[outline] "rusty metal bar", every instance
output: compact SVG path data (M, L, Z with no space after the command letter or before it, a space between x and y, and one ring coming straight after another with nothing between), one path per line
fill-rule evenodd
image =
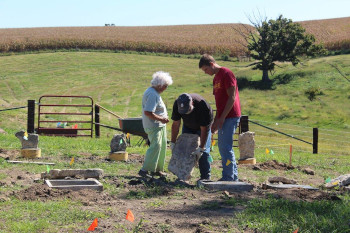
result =
M90 121L63 121L63 122L68 123L90 123ZM55 123L62 122L61 120L51 120L47 121L40 121L43 123Z
M90 113L60 113L52 112L54 113L46 112L42 112L39 114L44 115L92 115L91 111Z
M57 104L40 104L40 106L46 106L44 107L51 106L55 106L70 107L91 107L91 105L75 105L77 104L72 105L62 104L63 105Z

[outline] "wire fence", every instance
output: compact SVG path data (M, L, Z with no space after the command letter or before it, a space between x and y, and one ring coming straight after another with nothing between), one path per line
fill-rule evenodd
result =
M313 144L313 128L290 124L262 121L256 119L252 120L249 119L250 123L249 126L249 130L255 133L255 142L257 148L275 148L276 152L279 149L287 149L289 144L293 144L293 151L309 153L313 152L312 142ZM334 130L318 128L318 154L341 155L350 155L350 132L345 130Z

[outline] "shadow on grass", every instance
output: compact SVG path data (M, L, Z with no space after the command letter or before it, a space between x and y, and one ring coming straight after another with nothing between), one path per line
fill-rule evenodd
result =
M237 78L237 83L240 91L241 90L245 89L264 90L272 90L276 89L276 85L282 85L290 83L295 77L295 75L289 74L280 74L273 78L269 81L268 82L264 82L261 80L254 81L246 77L243 77Z
M129 199L140 199L151 198L159 196L169 196L174 193L174 189L179 188L187 189L188 188L192 189L196 187L195 185L188 184L182 181L177 180L175 181L171 181L165 178L155 178L157 177L148 178L133 176L119 176L129 180L127 185L134 188L126 194L124 198Z

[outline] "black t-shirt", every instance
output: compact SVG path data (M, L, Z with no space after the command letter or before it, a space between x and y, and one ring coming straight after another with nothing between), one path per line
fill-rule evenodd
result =
M210 127L213 122L213 113L212 109L208 103L207 103L203 97L197 94L188 94L192 97L194 109L193 110L190 114L180 114L178 111L177 99L174 103L172 115L171 120L176 121L183 119L183 122L186 127L191 129L194 130L200 130L200 126L205 126Z

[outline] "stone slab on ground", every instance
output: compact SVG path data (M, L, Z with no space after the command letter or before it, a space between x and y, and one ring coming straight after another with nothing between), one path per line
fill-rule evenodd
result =
M95 179L81 180L65 180L59 179L61 180L45 180L45 182L50 188L65 189L74 190L74 191L78 190L87 189L91 189L99 191L103 191L103 186L100 182Z
M250 184L243 182L222 181L211 181L199 180L196 184L200 187L204 187L211 190L218 190L236 192L243 192L250 191L252 190L254 186Z
M86 179L88 178L92 178L99 179L103 177L103 170L101 169L62 169L64 170L56 169L51 169L48 174L47 172L41 173L41 178L44 179L63 179L66 177L77 177Z
M328 183L326 183L325 187L329 189L336 187L341 187L350 185L350 174L344 174L346 175L342 175L334 179L333 179Z
M21 164L30 164L45 165L55 165L55 163L45 162L39 162L23 161L7 160L8 163Z
M295 180L286 178L284 177L269 177L268 179L269 183L278 183L280 182L284 184L297 184L297 182Z
M263 184L263 188L266 189L286 189L299 188L311 190L318 190L318 188L315 188L311 186L307 185L288 184Z

